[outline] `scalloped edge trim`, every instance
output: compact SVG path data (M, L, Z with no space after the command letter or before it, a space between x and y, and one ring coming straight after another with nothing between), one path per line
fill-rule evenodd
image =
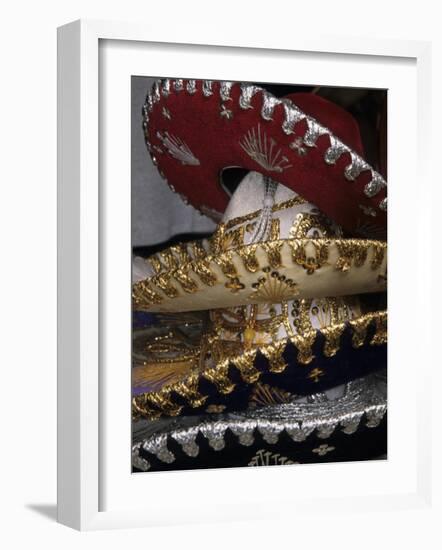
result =
M334 165L339 158L346 153L350 155L350 163L344 167L344 176L346 180L352 182L356 180L363 171L370 171L371 178L364 188L365 197L372 198L388 186L386 180L376 171L359 155L334 135L332 131L312 117L306 114L290 100L285 98L279 99L266 90L258 86L239 82L219 81L219 100L224 101L232 100L230 94L232 87L240 86L240 93L238 101L240 109L245 110L252 108L251 101L256 94L260 94L262 101L260 112L262 119L266 121L271 121L276 107L281 106L284 110L284 119L281 126L282 131L287 135L291 134L295 125L302 120L306 121L307 129L303 137L303 144L308 147L314 147L320 135L329 135L330 145L324 154L324 162L329 165ZM153 84L151 92L147 94L143 109L143 126L146 144L154 165L158 164L148 137L148 127L149 115L162 96L166 99L172 91L179 93L185 91L191 97L199 93L206 97L213 95L212 85L214 81L203 80L159 79ZM387 212L387 196L378 203L379 211ZM167 181L163 173L159 174ZM176 191L173 186L169 184L172 190ZM187 204L184 196L183 200Z
M163 415L170 416L178 416L181 412L185 405L179 404L176 400L177 395L188 407L197 408L204 404L208 397L200 392L198 388L201 377L215 385L220 394L229 394L234 390L236 385L229 376L229 370L233 367L238 371L243 382L250 384L257 382L263 373L283 373L287 367L283 354L288 343L294 344L298 351L298 362L302 365L306 365L312 362L313 358L312 348L319 334L324 337L324 345L323 352L325 357L332 357L339 351L341 338L347 326L351 332L352 340L352 346L356 349L366 345L367 331L370 324L375 323L375 332L368 345L382 345L387 343L387 311L380 311L363 315L353 320L335 324L322 329L312 330L303 335L297 335L280 340L223 360L214 367L205 369L198 373L194 372L190 374L180 382L171 384L156 392L140 394L132 399L132 407L134 419L142 417L152 419L156 419ZM254 367L255 359L258 352L265 356L269 365L263 372Z

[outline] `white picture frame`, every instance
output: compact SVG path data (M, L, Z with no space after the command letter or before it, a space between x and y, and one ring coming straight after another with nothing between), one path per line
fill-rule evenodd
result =
M408 302L408 318L431 318L430 274L420 266L430 266L431 241L418 238L430 234L427 207L431 191L427 142L431 109L428 82L430 78L430 44L425 42L338 37L282 36L270 44L252 34L212 40L201 35L190 42L185 32L162 30L134 24L94 21L76 21L58 29L58 500L58 522L81 530L158 525L206 521L278 517L291 513L319 513L331 507L344 513L357 505L360 510L428 507L431 499L430 434L427 421L431 405L424 387L430 383L430 331L423 325L407 325L400 314L401 292L410 285L419 289ZM392 81L389 103L389 241L396 244L389 252L389 404L389 459L386 463L318 465L301 470L291 467L263 468L131 475L130 470L130 375L126 368L130 360L130 294L125 291L130 283L130 194L127 190L130 160L129 127L127 96L129 74L152 76L174 75L205 78L254 81L261 72L259 59L272 58L260 80L278 81L284 63L298 63L297 83L307 82L321 66L321 84L362 85L368 81L375 87ZM415 246L416 260L404 270L404 249ZM210 488L217 493L217 505L208 507L201 495ZM409 136L400 135L401 115L408 114ZM399 342L414 338L415 345L405 355ZM420 357L421 377L413 379L413 364ZM399 158L404 146L408 148L406 170ZM296 494L280 490L290 482L296 483ZM409 87L401 98L394 90L406 82ZM415 211L413 228L403 213ZM237 61L246 55L255 60L246 66ZM116 227L112 222L117 211L124 221ZM408 405L402 409L398 395L404 396ZM149 505L135 495L149 495ZM354 67L344 80L342 74L350 67ZM260 493L254 489L259 476ZM108 177L118 185L108 186ZM170 500L171 491L180 498ZM217 55L216 69L212 58Z

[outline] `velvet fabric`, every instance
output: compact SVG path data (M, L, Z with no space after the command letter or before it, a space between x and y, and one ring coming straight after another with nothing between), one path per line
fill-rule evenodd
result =
M307 127L305 119L298 122L289 135L283 131L284 105L280 103L275 106L271 119L266 121L261 115L262 91L252 97L249 108L243 109L239 104L241 90L237 83L230 89L230 99L220 102L219 83L212 83L212 94L206 97L201 91L202 81L196 81L196 93L190 94L184 90L178 92L171 88L168 96L160 95L146 119L146 136L152 156L160 171L176 191L202 212L219 219L229 203L229 196L222 186L222 171L228 167L237 167L259 172L290 188L316 206L330 218L351 234L357 234L361 227L369 227L372 235L383 235L386 230L386 213L378 208L385 195L385 188L369 199L363 190L372 177L370 170L365 170L352 182L345 178L344 171L351 161L350 153L345 152L332 164L325 162L324 156L331 143L330 134L320 135L313 147L301 146ZM361 140L357 124L351 115L331 102L315 95L302 93L288 97L307 114L312 116L329 129L357 154L363 155ZM251 157L242 145L252 131L263 149L272 150L272 156L276 155L280 167L267 168ZM182 145L193 155L192 162L181 161L170 154L165 145L165 138L169 138Z
M214 450L202 436L197 436L196 441L200 450L196 457L188 456L176 442L168 437L167 446L177 458L171 463L163 462L154 455L141 448L140 457L148 461L150 466L149 471L163 471L228 467L261 466L269 466L289 464L329 463L368 460L386 458L387 446L387 415L376 428L369 428L364 425L351 435L337 429L328 439L319 439L314 432L304 442L294 442L284 431L280 436L278 442L274 444L268 443L256 429L254 444L250 446L239 445L237 437L228 429L225 436L225 447L220 450ZM138 468L134 465L133 472L140 472Z
M288 342L283 353L283 357L287 365L283 373L269 373L269 363L266 357L258 351L254 365L262 373L258 382L298 395L307 395L326 390L338 385L361 377L371 372L386 368L387 362L387 344L373 345L369 343L373 337L375 330L373 323L368 326L365 344L358 348L353 348L350 328L348 325L342 334L340 348L334 356L328 357L324 355L324 337L318 330L313 349L313 360L307 366L298 362L298 350L292 343ZM225 411L243 410L248 408L255 384L244 382L238 370L232 365L229 370L229 376L235 387L231 393L225 394L220 393L218 387L203 377L199 378L198 389L203 395L208 396L205 402L199 407L192 408L178 395L174 395L174 402L184 405L179 415L192 415L204 413L212 405L223 406ZM134 397L154 390L147 379L145 383L132 388L132 393ZM135 317L140 321L142 314L135 313Z

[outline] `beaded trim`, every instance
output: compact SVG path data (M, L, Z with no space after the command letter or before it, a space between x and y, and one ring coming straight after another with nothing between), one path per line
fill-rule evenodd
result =
M370 198L374 197L383 189L387 187L387 181L377 172L361 157L332 133L329 129L312 117L306 114L297 107L295 103L287 99L278 99L263 88L250 84L222 81L219 87L219 97L221 102L232 101L231 94L232 87L240 86L240 92L238 101L240 109L245 110L253 108L251 102L254 96L261 95L261 107L260 111L262 119L266 121L272 120L276 108L283 108L284 114L281 130L287 135L294 133L294 125L305 119L307 128L302 140L306 147L314 147L319 136L328 135L330 139L330 145L323 156L326 164L333 165L345 153L350 154L350 163L344 167L344 177L351 182L355 181L363 171L369 171L371 175L370 181L366 185L364 189L365 195ZM185 81L181 79L162 79L156 81L147 96L143 108L143 125L147 147L155 165L156 161L147 133L149 115L155 104L160 101L161 95L167 98L173 89L175 93L186 92L191 96L199 93L206 97L213 95L213 81L204 80L200 86L200 81L190 80ZM377 206L382 211L387 211L387 198L383 198Z

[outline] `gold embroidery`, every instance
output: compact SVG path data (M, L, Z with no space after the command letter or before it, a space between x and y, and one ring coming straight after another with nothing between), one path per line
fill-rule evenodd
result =
M170 279L164 273L156 276L152 279L153 284L159 288L170 298L174 298L179 295L178 290L171 284Z
M329 220L322 214L319 212L304 212L298 213L288 235L292 238L307 238L310 231L314 230L310 238L315 238L332 237L336 236L336 232L332 227L332 222Z
M284 359L282 355L284 350L286 346L286 342L283 340L273 342L271 345L265 347L262 351L263 354L267 359L269 363L269 371L273 373L281 373L287 368L287 364Z
M174 391L188 402L192 408L196 408L202 406L206 402L208 395L205 396L200 393L198 389L199 377L196 372L187 377L186 382L182 382L178 383L174 386Z
M377 318L375 322L376 326L376 330L374 335L370 343L373 345L381 345L387 342L387 315Z
M270 267L265 267L262 271L266 274L262 277L258 278L257 282L256 282L251 285L254 290L252 294L250 294L250 299L256 301L272 303L278 303L286 301L292 298L299 293L296 283L291 279L287 279L284 275L280 275L277 271L272 271Z
M305 269L308 275L310 275L327 263L328 257L328 251L329 241L324 241L326 242L312 240L310 241L313 245L315 249L316 257L308 256L305 248L306 242L301 240L301 241L294 240L296 241L288 241L289 244L292 250L292 261Z
M236 248L244 245L244 236L245 228L246 227L242 226L230 231L226 231L220 239L218 246L220 251L226 251L232 248Z
M256 382L259 378L261 374L259 370L254 367L254 363L257 352L257 349L246 351L241 355L233 360L232 359L232 363L239 371L243 380L247 383L252 383Z
M356 267L360 267L365 263L367 256L367 249L360 246L360 241L349 239L343 239L336 242L340 255L335 267L338 271L347 272L351 268L353 261L355 266Z
M226 406L221 404L211 404L204 410L208 413L213 414L222 413L226 408Z
M191 245L193 253L195 260L203 260L207 257L207 253L200 241L196 241L192 243L191 244Z
M169 391L163 389L158 392L154 392L143 394L145 397L145 401L148 406L153 405L157 409L161 410L166 414L170 416L178 416L183 408L182 406L172 402L171 396Z
M215 255L221 252L222 243L225 235L226 227L224 223L220 223L217 227L213 235L209 240L209 245L211 253Z
M300 196L296 196L288 200L274 205L273 204L272 211L274 213L287 209L289 209L297 205L305 204L307 201ZM261 210L257 210L243 216L237 217L227 221L226 224L226 228L229 229L237 225L243 224L256 218L261 212Z
M267 255L269 266L273 269L277 269L282 266L281 252L284 242L284 241L270 241L262 243L262 247Z
M151 289L148 281L141 281L134 285L132 295L135 306L136 304L136 309L141 309L145 307L149 307L153 305L158 305L162 303L162 298L155 292Z
M162 265L160 260L157 256L153 255L155 256L151 256L148 261L149 261L155 274L157 274L161 273L162 269Z
M320 377L324 376L324 372L323 370L318 368L314 368L307 377L316 383L319 382Z
M202 373L203 377L215 385L220 393L224 394L228 394L232 392L236 385L230 381L229 374L229 360L224 360L215 367L217 368L212 368L208 369Z
M271 223L269 239L271 241L275 241L280 239L280 222L279 218L275 218L277 219L272 219Z
M371 262L371 266L372 270L374 270L378 269L381 265L383 261L385 252L385 246L382 245L382 243L374 243L372 246L373 250L373 254Z
M174 276L176 280L180 283L183 289L187 293L193 293L197 291L198 287L195 281L186 273L185 273L183 269L179 269L174 272Z
M282 266L284 247L288 247L291 253L291 260L295 266L301 266L308 275L312 275L323 266L330 265L329 256L335 257L337 252L338 258L333 261L336 269L345 272L353 268L357 268L370 261L370 266L380 268L385 257L386 243L366 240L325 239L319 238L307 239L278 240L253 244L213 255L208 255L198 261L194 260L183 265L179 269L169 270L133 284L134 300L138 307L148 309L155 304L162 304L164 298L155 292L150 283L157 284L170 299L181 296L178 291L180 286L188 293L193 293L205 286L213 286L218 282L234 293L244 289L249 280L247 277L238 273L233 259L237 257L251 274L259 269L259 263L263 253L266 255L269 267L276 272L282 267L289 270L294 268L290 265ZM217 282L215 272L212 268L214 264L220 267L224 275ZM193 271L201 280L194 281L188 274ZM172 263L171 253L163 255L168 263ZM383 284L383 280L378 281L376 272L373 276L379 284ZM299 293L303 290L302 284L298 286ZM173 261L178 261L176 254ZM369 249L373 249L368 256ZM292 292L289 298L294 297Z
M238 277L237 271L235 266L232 260L232 252L227 252L212 259L221 269L224 274L229 278L233 278Z
M278 357L282 358L282 353L289 340L298 348L298 361L302 364L308 364L313 359L312 347L319 332L329 336L330 348L323 352L331 353L339 348L339 343L334 339L336 335L333 326L326 329L313 330L308 328L305 312L312 304L306 301L301 306L299 326L307 327L306 333L296 334L277 342L277 350L274 343L258 347L260 352L269 359L269 371L279 372L278 368L284 370L282 363L278 366ZM178 386L182 398L195 399L194 404L206 396L196 395L195 374L193 373L178 384L172 384L157 392L143 394L134 398L134 415L147 416L151 414L155 414L157 409L170 416L178 415L182 409L181 405L174 404L172 400L172 394ZM230 356L219 361L215 367L201 367L201 376L215 385L220 393L225 394L231 393L235 387L235 383L230 380L229 365L236 365L245 380L258 380L261 374L254 366L256 349L248 352L240 351L238 356ZM367 329L369 323L375 323L376 330L375 335L371 340L370 345L378 345L386 342L387 334L387 312L377 312L363 315L358 319L348 322L352 334L353 342L359 345L361 332ZM316 383L326 373L321 369L314 367L306 377ZM225 351L226 346L222 344L218 346L217 357L221 357ZM209 340L207 346L213 350L217 347ZM336 331L340 330L343 323L338 323ZM287 303L284 309L287 313ZM143 406L147 413L143 413Z
M255 245L249 245L243 248L237 250L238 255L239 255L243 262L244 266L249 272L254 273L259 269L259 264L257 259L255 255L258 245L254 244Z
M354 348L359 348L364 344L366 337L368 325L370 324L371 318L367 316L363 317L356 319L350 321L350 325L353 331L352 338L352 344Z
M132 403L133 419L135 420L141 417L144 417L150 420L156 420L161 417L162 413L161 411L153 409L146 404L146 398L147 394L143 394L142 396L138 397L132 399Z
M205 261L195 262L191 265L193 270L198 276L203 283L208 286L214 286L217 281L215 274L211 271L209 262Z
M166 361L150 362L136 366L132 371L132 386L135 388L141 388L148 385L151 390L157 391L169 384L177 382L190 372L192 361L183 357L178 360L165 362Z
M159 253L160 257L161 257L163 262L166 267L166 269L171 270L175 269L179 267L179 263L177 258L176 258L174 253L172 247L168 249Z
M324 354L327 357L331 357L335 355L339 349L341 337L343 332L345 328L345 323L341 323L334 326L325 327L322 332L325 337Z
M234 277L230 279L229 280L224 286L229 289L232 293L236 293L245 288L245 284L240 283L239 278L235 277Z
M254 386L249 398L249 407L254 408L257 406L265 406L272 405L289 403L293 396L289 393L276 387L273 387L267 384L257 383Z

